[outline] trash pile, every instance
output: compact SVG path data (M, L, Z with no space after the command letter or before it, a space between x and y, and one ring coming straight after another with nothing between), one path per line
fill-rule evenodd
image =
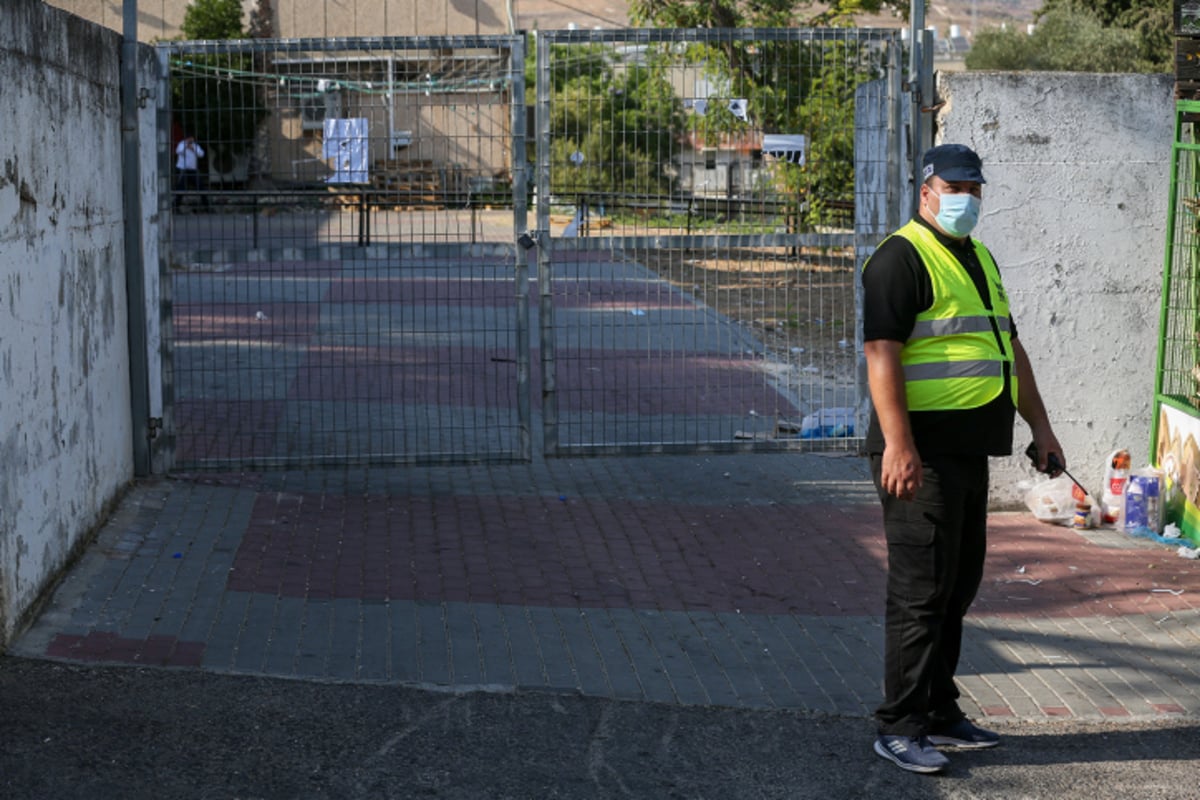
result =
M1183 558L1200 559L1200 550L1183 541L1181 529L1175 523L1165 524L1164 501L1168 499L1168 487L1162 470L1149 466L1133 470L1129 450L1119 449L1111 453L1106 462L1103 487L1099 497L1090 492L1065 471L1060 475L1023 487L1025 506L1041 521L1082 529L1115 528L1131 535L1171 545L1179 545L1178 554Z

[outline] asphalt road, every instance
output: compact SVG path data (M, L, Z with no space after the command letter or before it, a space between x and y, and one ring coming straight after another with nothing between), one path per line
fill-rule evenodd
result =
M8 799L135 798L487 798L884 798L891 800L925 798L1142 800L1200 798L1200 725L1193 721L1119 724L1017 724L1000 727L1006 743L995 750L953 754L951 770L942 776L908 775L871 753L872 724L865 719L803 717L794 713L632 703L539 692L455 694L412 687L305 682L165 669L84 666L4 657L0 659L0 797Z

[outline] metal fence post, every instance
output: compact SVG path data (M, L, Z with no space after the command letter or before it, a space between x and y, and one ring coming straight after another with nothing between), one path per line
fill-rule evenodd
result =
M144 253L142 241L142 214L137 72L137 0L124 0L122 55L121 61L122 181L124 224L124 254L127 312L134 474L139 477L149 475L151 470L150 447L149 375L146 328L146 303Z

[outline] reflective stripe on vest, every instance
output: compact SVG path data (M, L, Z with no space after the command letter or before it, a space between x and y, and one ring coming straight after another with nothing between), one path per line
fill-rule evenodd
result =
M973 361L934 362L906 365L905 370L906 381L913 381L954 378L1003 377L1003 369L1002 362L991 360Z
M998 271L988 251L978 242L973 243L989 290L986 305L965 268L928 228L912 220L895 233L912 243L929 275L933 292L933 305L918 315L912 332L901 351L901 362L904 368L908 406L910 410L963 410L982 406L998 397L1004 388L1005 364L1009 365L1011 398L1015 406L1017 399L1017 380L1012 365L1011 324L1006 294L1002 288Z
M992 317L980 316L930 320L920 320L916 322L909 340L965 333L992 333ZM1008 317L994 320L1002 332L1011 333L1010 321Z

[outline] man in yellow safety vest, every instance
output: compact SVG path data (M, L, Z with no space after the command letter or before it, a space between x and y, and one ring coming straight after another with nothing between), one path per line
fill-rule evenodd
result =
M918 215L882 242L862 268L865 355L873 408L865 442L883 512L888 551L887 599L885 617L885 699L876 712L875 752L906 770L927 773L943 771L949 761L937 748L977 749L998 745L999 736L969 721L960 708L954 678L960 654L964 617L981 582L985 555L989 457L1011 455L1015 411L1030 425L1043 471L1057 457L1054 475L1066 464L1011 317L1008 298L990 251L970 235L978 219L984 181L980 156L964 145L945 143L924 153Z

